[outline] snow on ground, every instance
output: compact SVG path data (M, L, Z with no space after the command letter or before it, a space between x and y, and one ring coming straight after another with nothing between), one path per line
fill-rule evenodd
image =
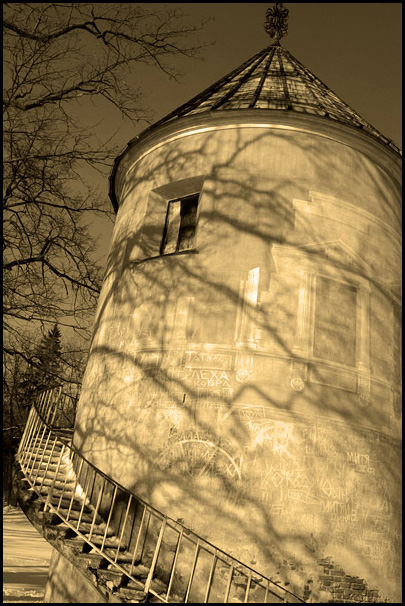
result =
M27 519L21 509L10 506L3 507L3 603L16 603L43 602L43 600L52 547L44 540Z

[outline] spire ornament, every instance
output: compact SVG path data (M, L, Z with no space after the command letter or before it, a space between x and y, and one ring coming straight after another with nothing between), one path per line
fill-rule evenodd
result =
M274 38L274 44L278 44L280 39L286 35L288 30L288 18L289 10L281 3L275 3L275 6L273 8L269 8L266 13L265 30L269 34L271 38Z

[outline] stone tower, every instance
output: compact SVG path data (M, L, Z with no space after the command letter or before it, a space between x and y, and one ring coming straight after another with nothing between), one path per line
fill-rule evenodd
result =
M274 42L208 89L132 140L116 162L111 179L111 197L117 216L77 417L74 443L92 463L151 504L241 560L302 595L321 601L377 596L400 601L400 346L400 154L395 146L340 99L280 44L281 30L277 30Z

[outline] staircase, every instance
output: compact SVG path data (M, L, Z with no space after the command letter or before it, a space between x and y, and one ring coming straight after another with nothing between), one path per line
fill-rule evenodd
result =
M62 388L58 387L43 393L31 410L17 454L19 477L19 502L28 518L42 535L95 586L106 601L141 603L147 602L208 603L254 603L303 602L304 600L237 560L154 508L113 480L85 459L72 444L73 422L66 413L66 399L63 395Z

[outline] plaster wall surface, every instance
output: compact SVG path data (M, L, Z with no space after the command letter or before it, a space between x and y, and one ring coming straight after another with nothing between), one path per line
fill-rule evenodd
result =
M54 604L59 603L107 603L107 601L73 565L57 551L53 549L45 594L44 599L44 603Z
M400 192L396 167L388 173L386 153L378 143L372 156L339 141L313 133L231 125L227 128L170 138L137 158L136 149L125 159L127 170L120 177L120 204L77 416L75 443L88 459L127 488L241 560L301 593L308 580L313 581L313 597L320 596L319 562L329 557L349 575L359 576L382 596L396 601L400 593L400 332L399 309L400 260ZM197 230L193 250L171 255L160 255L168 201L199 191Z

